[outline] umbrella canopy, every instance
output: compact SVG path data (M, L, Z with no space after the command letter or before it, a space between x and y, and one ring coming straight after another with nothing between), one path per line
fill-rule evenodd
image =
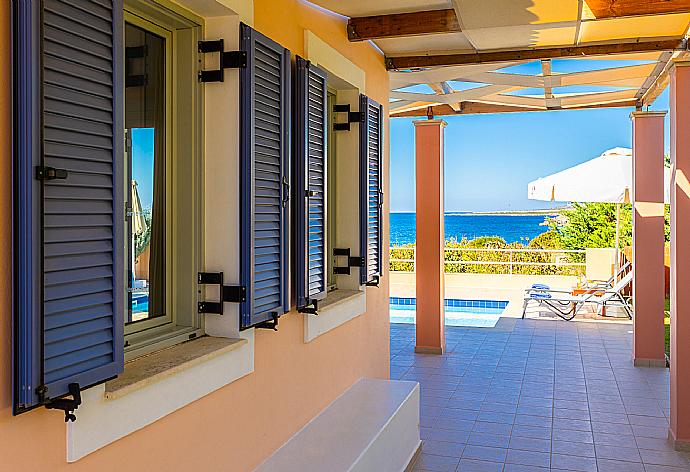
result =
M528 184L528 198L535 200L575 202L593 202L630 203L632 199L632 150L628 148L614 148L606 151L600 156L562 171L533 181ZM664 176L665 204L670 202L670 169L666 168Z
M131 211L132 233L134 235L140 235L144 233L147 227L146 221L144 217L142 207L137 188L137 184L135 180L132 180L131 185Z

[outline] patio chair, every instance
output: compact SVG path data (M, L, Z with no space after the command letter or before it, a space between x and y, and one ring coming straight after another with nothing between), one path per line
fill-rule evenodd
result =
M601 281L587 284L580 288L584 290L611 289L615 284L619 277L624 276L632 267L631 261L627 261L606 281ZM545 284L535 283L527 290L552 290L550 286ZM568 289L560 288L555 289L556 290L566 291Z
M571 291L564 290L542 289L527 289L525 293L522 318L525 318L527 307L530 302L536 302L540 307L544 307L556 315L567 321L572 320L586 303L595 304L602 308L612 304L623 307L628 317L632 320L632 310L629 301L629 297L625 297L621 292L632 282L633 272L629 272L609 289L595 289L579 295L573 295Z

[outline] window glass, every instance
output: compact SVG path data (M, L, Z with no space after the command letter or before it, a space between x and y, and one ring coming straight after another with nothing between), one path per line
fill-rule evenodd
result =
M166 316L166 249L169 245L166 236L166 69L166 38L126 22L125 26L126 64L125 123L128 137L125 167L128 173L128 200L127 204L128 224L128 280L128 310L126 323L130 324Z

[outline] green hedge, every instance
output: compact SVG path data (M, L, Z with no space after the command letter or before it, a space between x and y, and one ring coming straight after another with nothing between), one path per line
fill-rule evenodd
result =
M560 247L553 247L555 240L549 231L530 241L527 245L520 243L512 243L508 244L500 237L484 237L471 240L464 239L460 241L450 240L445 242L445 273L454 273L510 274L510 266L511 254L497 249L561 249ZM563 263L580 262L580 254L555 253L532 253L512 252L512 274L542 275L578 275L583 273L584 267L580 266L560 267L553 265L523 265L514 263L551 263L557 260ZM390 259L414 259L414 244L395 246L390 249ZM390 271L406 271L410 272L414 270L414 264L409 262L390 261ZM462 264L461 261L486 261L488 264ZM489 249L496 249L495 251L476 251L468 250L476 248ZM504 262L507 264L489 264L489 262Z

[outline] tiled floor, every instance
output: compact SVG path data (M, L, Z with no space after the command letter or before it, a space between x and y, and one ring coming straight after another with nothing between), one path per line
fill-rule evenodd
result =
M673 451L667 444L669 373L667 369L634 368L631 363L631 324L526 320L502 318L495 328L446 328L447 353L442 356L414 355L414 325L391 324L391 378L417 380L421 385L421 434L424 442L421 456L414 466L414 471L492 471L519 472L556 470L594 472L671 472L690 471L690 456Z

